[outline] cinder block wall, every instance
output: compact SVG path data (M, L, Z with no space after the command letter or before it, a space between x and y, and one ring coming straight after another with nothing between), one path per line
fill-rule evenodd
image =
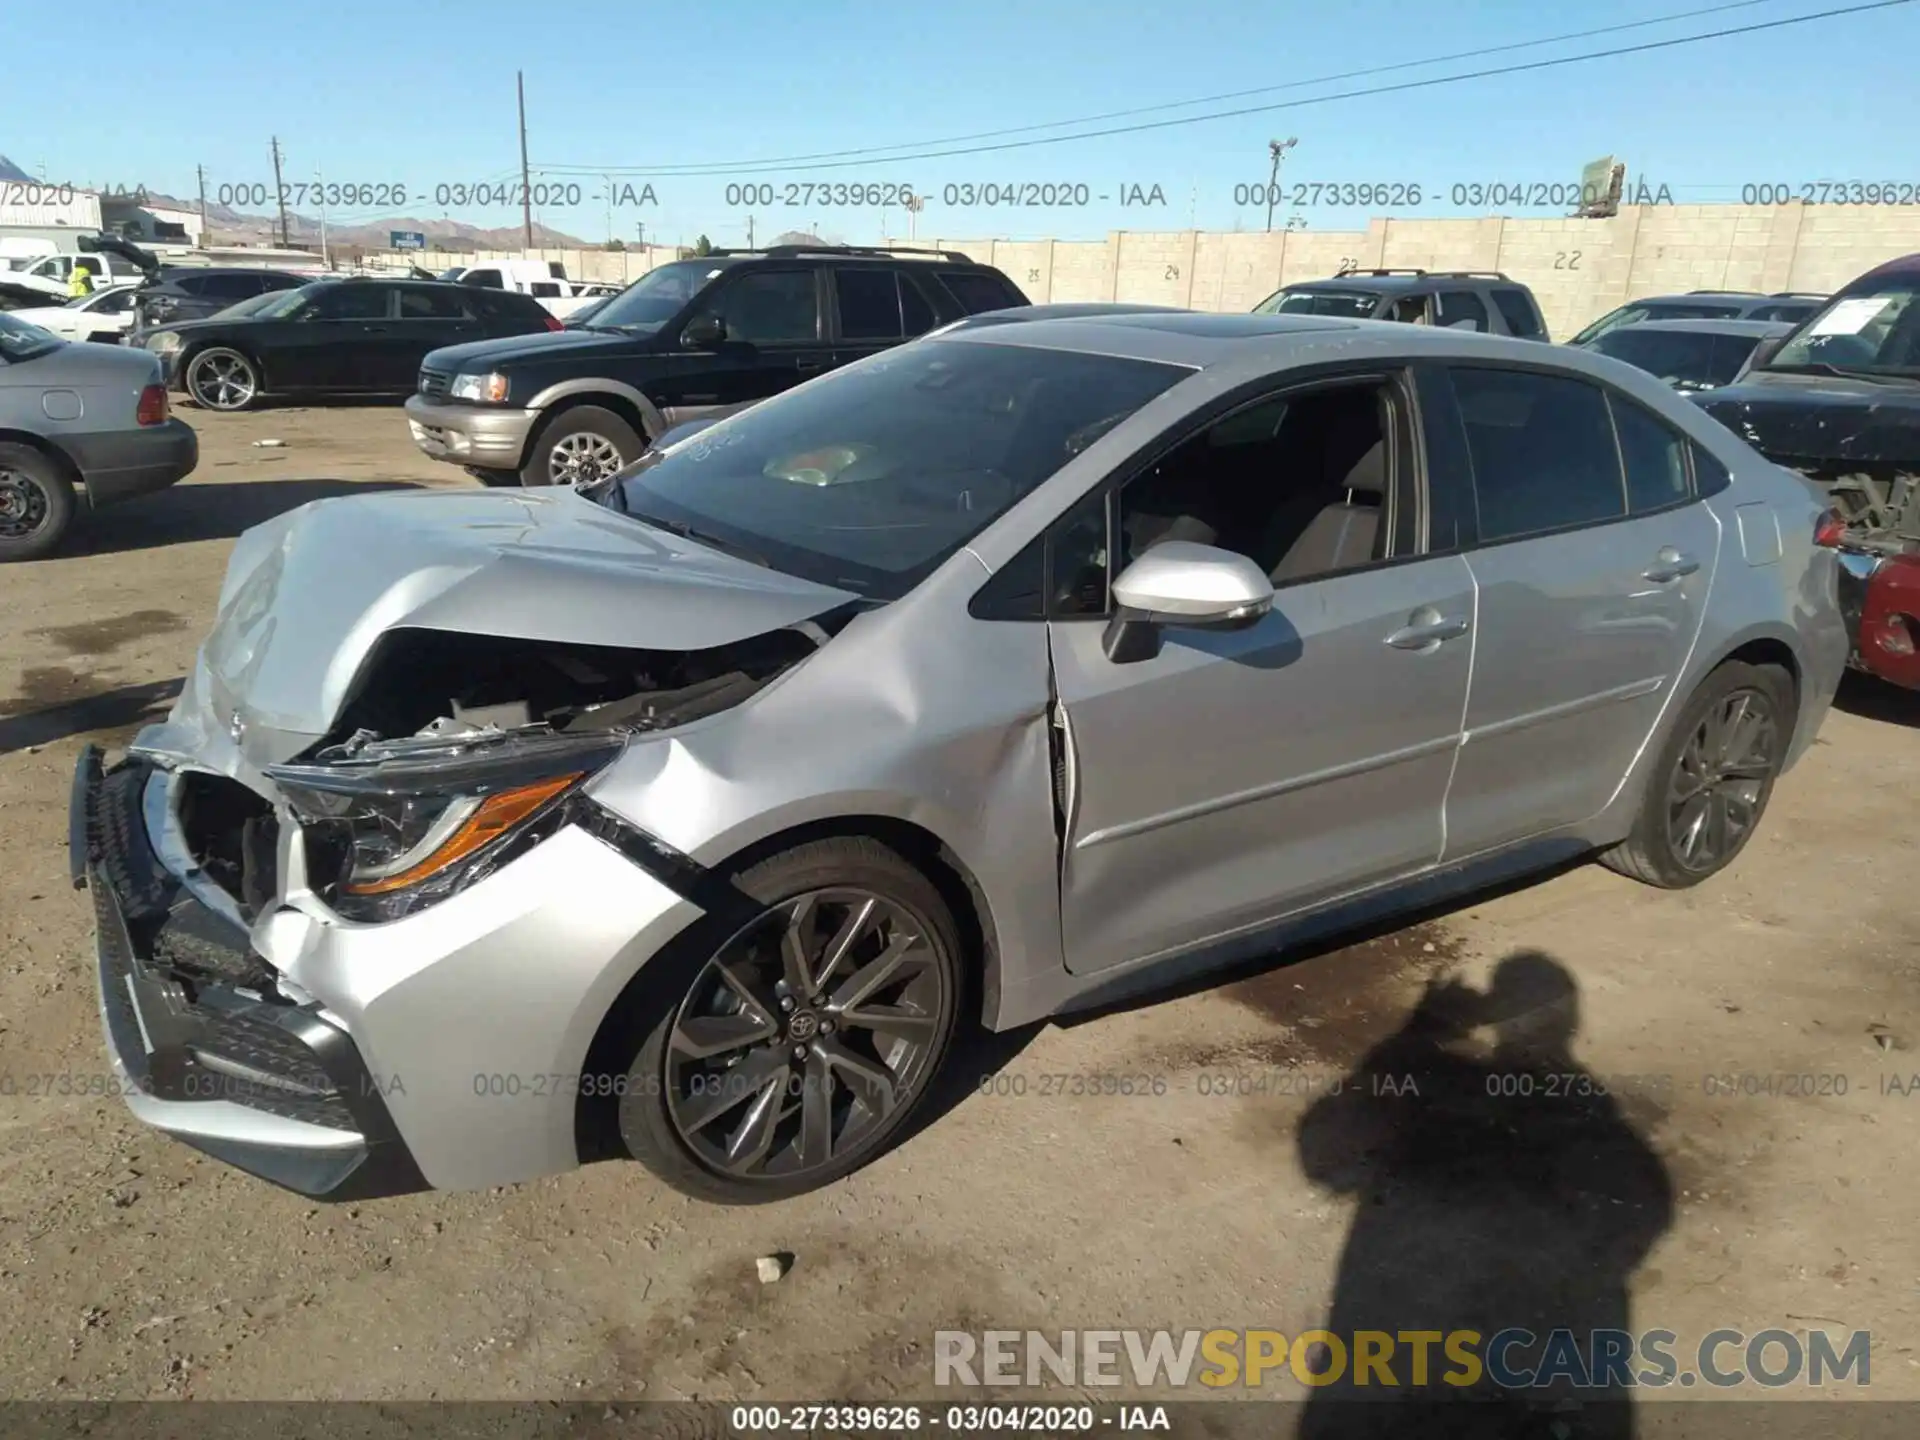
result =
M1344 265L1499 270L1532 287L1555 338L1565 338L1607 310L1639 296L1702 289L1832 291L1877 263L1920 250L1920 206L1795 205L1778 206L1638 206L1604 220L1553 218L1373 219L1365 230L1233 233L1115 231L1102 240L922 238L914 246L961 251L1004 270L1034 302L1128 301L1243 312L1284 284L1332 275ZM547 250L529 253L563 262L572 276L625 283L677 255L673 248L652 246L643 251ZM433 268L509 257L518 251L434 255Z

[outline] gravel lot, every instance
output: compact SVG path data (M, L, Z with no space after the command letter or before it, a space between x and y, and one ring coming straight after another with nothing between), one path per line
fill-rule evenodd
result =
M1761 834L1732 872L1690 893L1659 894L1589 865L1331 950L1094 1018L973 1044L945 1114L875 1167L819 1195L757 1210L706 1209L616 1162L508 1191L325 1207L270 1187L137 1127L118 1100L74 1094L105 1069L95 1010L89 905L66 884L66 797L79 745L121 743L167 708L207 623L233 536L307 499L390 485L467 486L465 475L417 455L393 407L323 407L228 417L185 412L202 436L201 468L185 485L101 516L59 558L0 570L0 1287L14 1316L0 1339L0 1395L11 1398L930 1398L933 1331L943 1328L1274 1326L1290 1335L1323 1322L1403 1328L1416 1305L1439 1327L1497 1316L1672 1329L1685 1346L1714 1328L1873 1331L1873 1398L1920 1398L1920 1252L1911 1227L1920 1169L1920 920L1899 877L1920 845L1920 705L1852 680L1805 763L1781 783ZM1536 953L1504 973L1569 977L1579 996L1570 1052L1527 1073L1576 1076L1557 1095L1490 1097L1487 1080L1515 1068L1485 1046L1441 1053L1401 1031L1425 981L1445 975L1484 988L1502 960ZM1327 1096L1335 1080L1387 1058L1389 1068L1467 1080L1418 1110L1419 1136L1392 1129L1410 1101ZM1816 1076L1814 1095L1713 1093L1703 1076ZM796 1257L784 1280L760 1285L754 1260L776 1251ZM1610 1102L1586 1094L1593 1076L1614 1084Z

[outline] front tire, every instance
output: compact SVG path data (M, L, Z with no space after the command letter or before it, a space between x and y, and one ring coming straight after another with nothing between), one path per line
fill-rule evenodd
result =
M581 405L561 413L538 437L520 473L520 483L525 487L572 486L604 479L642 456L647 444L621 416L601 406Z
M183 378L186 391L195 404L204 409L220 412L240 412L252 406L259 397L259 374L252 360L238 350L222 346L212 346L197 353L188 362Z
M965 991L960 935L950 910L931 880L893 850L869 838L843 837L804 844L758 863L735 879L758 913L722 937L703 927L655 961L661 1006L634 1051L618 1107L618 1129L630 1153L669 1185L696 1198L724 1204L765 1203L824 1187L879 1157L921 1106L952 1048Z
M0 563L40 559L56 548L71 525L76 506L75 492L69 479L49 456L27 445L0 442Z
M1781 667L1728 661L1709 673L1684 706L1653 768L1632 830L1624 841L1598 858L1611 869L1650 885L1669 889L1690 888L1727 867L1751 839L1769 800L1785 754L1795 714L1795 689L1791 678Z

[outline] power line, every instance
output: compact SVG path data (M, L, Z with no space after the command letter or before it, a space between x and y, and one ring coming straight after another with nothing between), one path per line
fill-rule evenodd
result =
M892 155L888 153L923 146L941 146L1080 125L1307 87L1599 36L1773 3L1778 0L1733 0L1724 3L1645 19L1499 45L1296 80L1274 85L1106 112L1077 118L1018 126L923 141L741 161L704 162L650 166L582 166L559 164L536 166L544 173L679 175L700 176L721 174L841 158L875 160L923 158L919 155ZM1026 144L1057 143L1100 135L1129 132L1124 129L1046 138ZM1750 28L1759 29L1851 12L1838 11L1777 21ZM1677 39L1666 43L1683 43L1730 34L1748 33L1743 28ZM1185 117L1162 124L1197 123L1217 116ZM937 153L966 154L1015 146L984 146L979 149ZM1576 56L1549 63L1566 63L1590 57ZM1444 83L1462 77L1438 77L1431 83ZM1325 96L1318 99L1338 99L1346 96ZM1245 114L1253 111L1233 111L1226 114ZM1365 90L1357 94L1383 93Z

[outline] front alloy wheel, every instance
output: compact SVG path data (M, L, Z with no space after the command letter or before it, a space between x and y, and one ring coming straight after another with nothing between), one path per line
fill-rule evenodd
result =
M206 409L217 411L238 411L246 409L258 394L258 381L251 362L237 351L224 348L213 348L198 353L189 364L186 377L187 390L197 404Z
M692 977L663 1007L628 1071L618 1126L632 1154L682 1191L725 1203L750 1203L797 1194L830 1182L875 1158L909 1120L951 1048L963 989L955 922L937 887L898 854L869 839L849 837L805 844L755 866L737 879L737 888L756 898L759 914L721 941L652 962L663 971Z
M590 431L581 431L564 436L553 444L548 454L548 483L560 486L588 484L610 476L623 467L626 461L615 443L603 435Z

